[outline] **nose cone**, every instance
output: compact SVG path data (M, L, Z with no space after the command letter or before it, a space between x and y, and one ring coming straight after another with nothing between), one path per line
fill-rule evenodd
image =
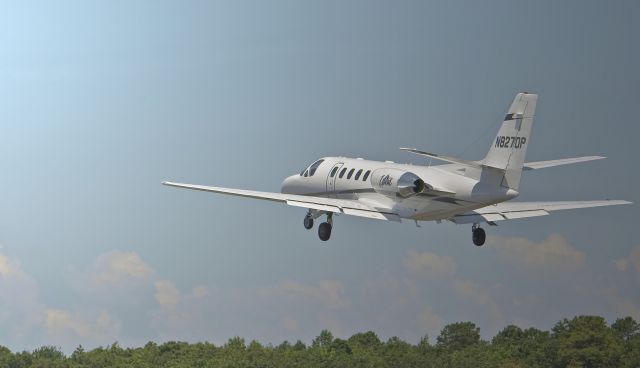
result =
M297 180L299 176L300 175L292 175L288 177L282 182L281 189L281 193L286 194L295 194L295 189Z

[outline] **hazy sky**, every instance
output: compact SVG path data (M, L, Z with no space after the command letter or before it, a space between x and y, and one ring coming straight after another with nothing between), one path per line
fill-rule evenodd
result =
M433 339L445 323L468 320L478 323L487 338L509 323L548 329L559 319L581 314L640 317L640 242L637 231L638 205L562 212L546 217L508 222L487 229L489 237L483 249L472 246L470 226L381 222L343 216L336 218L331 241L324 243L302 226L304 210L271 203L163 187L159 182L167 180L279 192L281 180L321 156L341 155L426 164L426 160L396 150L405 145L468 159L483 158L514 95L521 90L540 94L527 160L532 161L587 155L605 155L608 160L525 173L519 200L575 200L613 198L640 202L638 91L640 87L640 4L636 1L439 1L291 1L108 1L2 2L0 6L0 227L0 345L29 350L44 344L58 345L68 352L80 344L89 348L117 341L126 346L170 340L223 342L235 335L270 343L299 339L308 342L325 327L341 337L372 329L385 339L395 335L414 343L426 333Z

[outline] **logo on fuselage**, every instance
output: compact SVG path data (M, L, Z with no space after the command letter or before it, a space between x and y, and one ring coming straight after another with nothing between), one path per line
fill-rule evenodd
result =
M382 187L386 185L387 186L391 186L392 184L393 178L389 175L388 174L382 176L379 181L379 186Z

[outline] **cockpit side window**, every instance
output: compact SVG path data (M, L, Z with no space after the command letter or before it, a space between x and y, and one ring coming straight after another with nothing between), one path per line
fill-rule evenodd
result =
M313 176L315 173L317 169L322 163L325 160L321 159L312 164L309 168L309 176Z

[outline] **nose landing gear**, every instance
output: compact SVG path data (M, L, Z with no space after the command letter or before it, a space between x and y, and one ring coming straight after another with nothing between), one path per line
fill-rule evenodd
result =
M472 238L473 242L476 246L480 246L484 245L486 238L486 234L484 230L485 229L480 228L479 224L475 223L477 224L473 224L472 229Z

